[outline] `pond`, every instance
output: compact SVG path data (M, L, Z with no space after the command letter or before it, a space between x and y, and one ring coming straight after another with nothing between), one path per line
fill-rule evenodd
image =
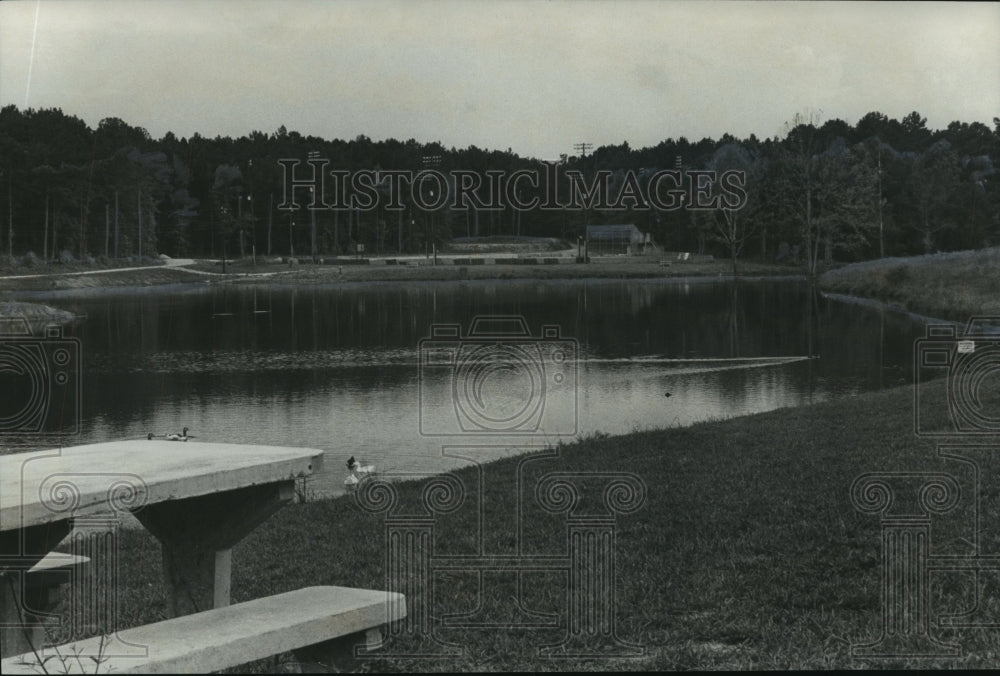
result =
M315 447L326 451L325 468L309 485L316 494L341 493L349 456L397 474L438 472L471 459L484 460L597 433L615 434L759 412L912 382L912 342L925 334L923 322L908 315L820 297L801 280L746 280L738 282L693 278L684 280L490 281L352 284L325 287L233 286L118 291L82 298L47 298L45 302L86 316L66 332L80 339L83 393L80 403L80 433L66 440L70 445L180 432L186 426L197 441ZM0 437L5 452L53 446L35 437Z

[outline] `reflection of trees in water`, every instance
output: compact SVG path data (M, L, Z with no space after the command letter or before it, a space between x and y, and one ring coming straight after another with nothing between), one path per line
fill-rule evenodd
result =
M740 332L741 323L745 323L745 317L742 316L740 298L740 286L738 282L734 281L729 284L729 315L728 319L729 341L729 357L736 357L741 356L740 351Z
M89 358L128 370L129 365L146 363L150 355L244 351L255 356L253 361L303 352L372 353L415 349L435 322L460 324L467 331L474 316L489 314L524 315L533 336L546 324L560 325L563 336L579 340L582 354L599 357L660 356L676 358L821 355L809 370L838 378L850 372L874 387L891 384L874 364L908 368L915 323L904 316L824 299L807 282L622 282L607 280L583 280L571 282L506 281L453 284L353 285L334 288L256 287L227 287L174 294L122 294L82 300L67 308L90 317L72 331L83 340L85 369Z
M819 325L820 320L819 303L819 288L812 280L806 287L805 301L806 311L806 333L807 337L806 354L811 357L820 356ZM816 369L814 360L810 359L808 366L808 381L811 392L814 388L816 379Z

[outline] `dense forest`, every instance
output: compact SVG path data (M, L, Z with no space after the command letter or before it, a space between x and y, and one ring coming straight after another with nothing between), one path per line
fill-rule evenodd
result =
M158 139L118 118L104 118L95 129L57 109L23 110L9 104L0 113L0 254L17 261L126 258L164 253L171 256L327 255L353 252L362 243L367 253L420 252L458 236L556 236L575 242L585 224L634 223L665 250L689 250L736 258L799 261L812 271L833 262L1000 245L1000 118L993 118L993 130L981 123L952 122L945 130L931 130L916 111L899 121L873 111L854 124L799 115L789 121L783 138L669 139L654 146L635 150L626 143L598 147L589 153L562 157L560 181L575 170L588 177L606 176L609 191L621 190L631 176L642 182L663 168L679 172L739 170L745 174L746 203L739 209L660 209L633 199L623 208L500 209L458 208L449 203L436 210L419 209L405 190L403 209L390 209L385 199L372 209L346 207L309 210L300 195L298 210L281 209L284 172L279 159L296 158L305 169L310 153L329 161L326 170L420 170L488 172L544 171L538 159L496 150L446 148L436 142L321 139L280 128L272 133L254 131L238 138L166 135Z

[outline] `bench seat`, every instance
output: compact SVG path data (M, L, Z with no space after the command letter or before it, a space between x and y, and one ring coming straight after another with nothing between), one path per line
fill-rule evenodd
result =
M405 596L397 593L330 586L307 588L175 618L118 632L117 640L129 644L148 647L146 657L106 655L96 671L103 673L203 673L232 667L286 652L335 642L338 638L359 634L359 640L367 634L369 647L378 640L371 631L406 616ZM58 653L67 659L61 661L50 647L42 654L44 659L52 655L44 667L50 673L73 673L94 672L95 663L90 659L75 660L73 654L98 655L102 636L58 646ZM5 674L41 673L31 652L1 660L0 669Z

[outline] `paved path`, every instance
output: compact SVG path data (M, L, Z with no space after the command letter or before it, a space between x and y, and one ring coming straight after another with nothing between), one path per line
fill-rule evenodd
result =
M162 265L150 265L69 272L56 272L33 274L0 276L0 280L11 280L65 276L77 276L169 268L181 268L190 273L208 276L231 276L235 274L250 275L257 277L268 277L287 273L291 270L284 270L248 273L244 271L237 273L214 272L187 268L196 263L195 259L187 258L165 258ZM450 253L437 255L438 260L447 260L475 258L509 259L521 256L536 257L563 257L576 255L576 248L557 251L512 253L507 252L487 253ZM429 260L433 258L424 254L403 254L386 257L401 260ZM217 260L205 259L207 263L218 262Z
M196 262L192 259L164 259L164 265L152 265L81 271L54 273L46 273L23 275L16 275L0 276L0 279L24 279L59 276L77 276L139 270L156 269L161 269L165 267L182 267L190 265ZM189 272L199 272L190 269ZM216 274L214 273L204 273L207 274Z

